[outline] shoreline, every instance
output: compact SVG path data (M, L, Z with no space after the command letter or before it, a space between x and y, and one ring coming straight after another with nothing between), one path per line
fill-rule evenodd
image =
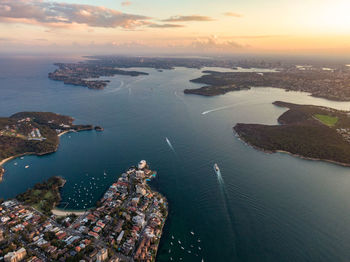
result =
M0 161L0 183L2 182L3 178L4 175L6 171L3 165L7 162L22 156L31 155L41 156L54 153L58 150L60 143L60 141L59 141L55 149L55 150L50 151L41 153L29 152L12 156L7 158ZM76 130L66 130L57 135L57 136L59 140L61 136L67 133L73 132L88 131L93 130L93 128L82 128L84 129Z
M68 210L64 211L66 210L57 209L59 208L55 208L51 210L52 213L57 216L66 216L70 214L74 214L78 216L84 215L84 214L89 211L88 210L84 211L77 211L71 210L73 211Z
M259 151L270 154L279 153L287 154L294 157L305 160L314 161L326 162L327 163L333 164L344 167L350 167L350 163L337 162L337 161L326 159L316 158L308 157L297 154L292 153L284 150L278 150L274 151L268 150L265 149L254 145L250 143L240 136L233 128L234 132L236 137L245 144Z

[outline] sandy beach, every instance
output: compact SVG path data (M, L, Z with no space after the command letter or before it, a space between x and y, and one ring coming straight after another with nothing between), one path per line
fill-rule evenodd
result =
M58 134L58 138L59 137L67 133L72 132L69 130L65 131L64 131Z
M66 216L70 214L74 214L78 216L82 215L86 212L84 211L68 211L68 210L66 211L58 209L57 210L56 208L52 210L52 213L57 216Z

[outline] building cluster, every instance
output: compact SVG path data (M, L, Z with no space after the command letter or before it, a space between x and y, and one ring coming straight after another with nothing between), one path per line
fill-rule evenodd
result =
M87 257L89 261L91 251L98 249L99 245L95 245L89 237L83 236L77 232L64 227L51 218L45 216L35 209L21 204L15 200L10 200L0 204L0 251L0 260L9 261L22 261L25 257L25 261L65 261L71 257L75 257L80 252L81 257ZM92 247L93 243L96 247Z
M68 216L64 218L47 217L33 208L23 205L16 200L10 200L0 204L0 254L0 261L20 261L24 259L28 261L65 261L70 258L74 258L78 261L154 261L167 214L167 203L165 198L158 193L151 190L146 182L157 175L148 168L146 161L141 161L137 167L133 167L121 175L117 181L110 186L95 208L88 211L78 217Z
M100 201L96 209L92 210L81 217L70 226L83 234L105 242L111 249L116 251L116 256L122 259L126 257L131 258L137 261L152 261L156 254L163 227L167 214L167 203L164 197L150 189L147 183L151 178L156 176L155 172L149 170L146 161L141 161L138 165L138 167L134 167L123 173L117 181L109 187Z
M37 128L33 128L31 132L28 135L28 140L34 140L41 141L47 139L45 138L41 135L41 134L39 129Z
M36 140L41 141L47 139L42 136L42 135L40 131L37 127L33 127L32 123L32 119L28 117L17 120L17 122L12 124L6 125L5 126L1 131L0 129L0 136L18 137L19 138L30 140ZM27 133L28 132L30 132L26 135L23 135Z
M344 140L350 143L350 128L339 128L335 130L342 136Z

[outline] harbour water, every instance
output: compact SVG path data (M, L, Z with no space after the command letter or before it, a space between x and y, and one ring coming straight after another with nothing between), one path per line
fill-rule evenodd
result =
M151 74L137 77L121 76L112 77L110 85L104 90L91 90L81 87L69 86L48 79L46 74L54 69L53 62L66 61L62 58L47 58L19 57L0 59L0 116L7 116L20 111L51 111L75 117L77 123L88 123L105 127L103 132L89 131L62 135L58 152L44 156L26 156L22 159L15 159L5 164L6 173L0 187L0 197L10 198L52 175L61 175L68 181L62 191L63 205L68 209L81 209L91 207L102 195L106 189L126 168L145 158L157 172L157 177L151 184L169 199L170 212L158 254L158 261L181 261L227 261L350 261L350 168L322 162L303 160L284 154L267 154L257 151L241 142L231 131L236 122L276 124L277 117L286 110L273 106L271 102L278 100L306 104L315 104L350 110L350 103L329 101L312 97L305 93L288 92L272 88L255 88L210 98L183 94L183 89L199 86L188 81L201 75L201 70L181 68L159 72L153 69L137 69ZM222 184L218 180L213 167L214 162L219 164L222 177Z

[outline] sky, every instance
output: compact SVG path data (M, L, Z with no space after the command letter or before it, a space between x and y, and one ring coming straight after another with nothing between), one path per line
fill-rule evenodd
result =
M218 53L224 54L249 53L305 53L350 54L350 0L192 0L58 0L54 1L42 0L0 0L0 52L79 52L92 54L105 53L184 53L195 54Z

